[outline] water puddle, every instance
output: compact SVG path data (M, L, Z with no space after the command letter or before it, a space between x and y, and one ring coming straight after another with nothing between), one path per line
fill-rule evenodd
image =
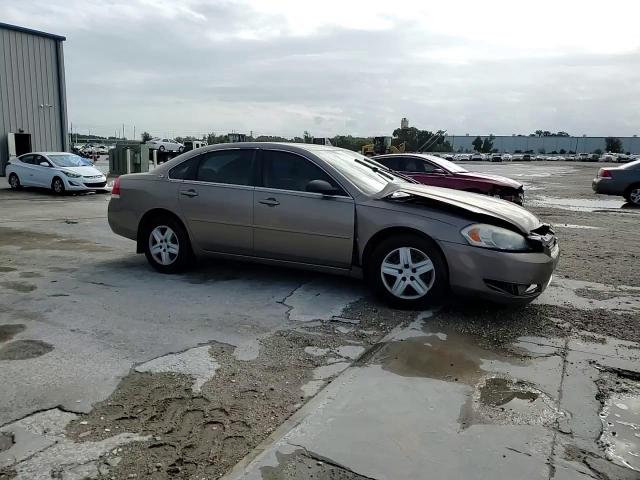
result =
M0 342L6 342L10 340L17 334L25 330L25 325L21 324L8 324L6 325L0 325Z
M8 281L6 282L0 282L0 286L1 286L7 289L13 290L22 293L28 293L38 288L35 285L24 282L14 281Z
M52 351L54 348L51 344L38 340L18 340L6 344L0 348L0 360L22 360L36 358Z
M603 426L603 431L599 442L604 446L608 458L615 463L640 472L640 396L622 393L618 393L611 396L606 402L600 414Z
M598 230L602 228L600 227L590 226L586 225L566 224L553 224L554 228L560 228L577 229L594 230Z
M552 425L557 418L566 415L557 409L553 399L530 383L503 377L486 377L478 384L472 396L461 410L459 422L463 430L475 424L508 424L531 425Z
M14 439L13 434L6 432L0 432L0 453L4 451L8 450L12 447L14 443Z
M470 387L467 400L461 408L458 420L461 429L465 429L473 425L486 424L549 425L565 413L558 411L552 398L532 384L518 379L510 378L507 374L494 372L492 368L499 368L501 372L528 365L531 360L526 357L516 355L510 352L491 351L480 347L475 337L454 332L441 332L404 338L386 343L374 357L374 363L380 363L383 370L407 377L422 377L442 381L462 384Z
M543 196L538 196L527 200L527 206L548 207L574 211L593 212L599 210L621 209L627 203L622 199L616 197L601 199L602 198L592 199L562 198Z
M307 479L330 480L328 479L343 480L366 480L371 478L362 476L346 467L337 464L336 462L303 449L297 449L289 453L276 451L275 455L277 463L275 466L264 466L260 468L260 473L263 480L295 480L303 478Z
M514 357L508 357L482 348L477 345L477 340L470 336L463 335L455 332L432 333L389 342L383 346L376 356L376 360L381 364L383 369L402 376L411 377L423 377L453 382L457 382L473 385L483 376L489 373L482 369L483 361L497 361L521 363L521 359Z

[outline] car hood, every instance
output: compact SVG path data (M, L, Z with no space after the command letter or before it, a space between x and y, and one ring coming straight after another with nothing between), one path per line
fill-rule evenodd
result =
M88 176L105 175L101 171L92 166L81 166L79 167L59 167L60 170L73 173L84 176Z
M542 224L537 217L525 209L511 202L484 195L450 189L417 184L401 183L389 183L385 188L373 197L379 199L387 199L391 201L408 202L419 199L429 204L452 210L462 211L474 216L483 222L508 226L526 235L539 228ZM409 195L401 195L391 196L396 192L403 192Z
M517 189L523 186L521 183L504 176L488 174L476 172L465 172L461 173L456 173L455 175L460 177L473 179L484 180L488 181L494 184L499 184L502 186L506 186L511 187Z

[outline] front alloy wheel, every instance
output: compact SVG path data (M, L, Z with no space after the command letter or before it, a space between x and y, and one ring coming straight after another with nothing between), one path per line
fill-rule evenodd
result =
M449 287L448 275L448 268L442 253L434 241L426 237L416 234L407 233L392 236L383 240L375 246L365 262L365 275L371 289L380 297L392 305L400 308L415 309L426 307L440 301L448 291Z
M398 298L406 300L412 300L420 298L427 294L434 284L435 278L434 265L430 258L423 252L417 248L407 247L401 247L390 251L381 264L380 272L383 283L387 290L393 295Z
M65 187L63 181L59 178L57 177L53 179L51 187L53 192L58 195L62 195L65 191Z

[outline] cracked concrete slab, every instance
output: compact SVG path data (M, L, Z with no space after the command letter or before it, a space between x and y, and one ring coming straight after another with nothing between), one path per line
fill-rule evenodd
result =
M601 309L623 312L640 313L640 288L635 286L612 286L599 283L576 280L560 277L556 277L545 291L534 303L548 305L566 307L572 307L584 310ZM579 290L589 290L603 294L611 298L590 298L578 295Z
M220 366L209 353L210 345L206 345L186 350L187 351L165 355L134 367L137 372L161 373L177 373L189 375L193 378L192 391L199 392L203 384L214 376L216 371Z
M16 471L16 480L32 480L38 478L50 478L64 465L64 478L73 480L96 476L98 472L96 462L99 457L119 446L136 441L143 441L149 437L122 432L101 441L77 443L67 438L64 432L67 424L77 418L76 414L65 412L59 409L52 409L31 415L0 428L0 432L10 433L14 434L14 445L0 454L0 468L9 467Z
M346 306L364 296L364 289L362 284L354 280L344 279L336 279L339 284L337 289L335 283L330 283L323 281L313 281L300 286L283 302L291 308L289 315L291 320L306 322L316 320L329 320L340 315Z
M423 478L426 471L435 478L511 479L516 471L521 479L576 479L595 478L593 467L565 458L564 450L568 440L586 451L597 451L597 442L601 429L596 383L599 371L595 362L604 353L604 362L635 361L638 352L613 339L606 345L592 345L580 340L527 337L519 338L511 348L525 357L503 358L494 352L477 353L472 346L460 346L461 358L449 348L440 351L442 355L453 355L440 360L442 367L430 365L430 360L417 356L403 357L403 344L445 349L447 342L465 342L465 338L453 333L429 332L429 323L417 319L406 327L392 331L384 340L398 345L391 358L409 364L409 370L387 369L375 359L385 359L384 349L375 354L364 366L348 368L318 394L265 444L227 475L225 479L261 479L263 472L280 468L284 458L296 448L302 448L368 478L397 480ZM481 355L476 368L488 374L467 385L468 380L448 378L437 369L450 367L459 376L464 374L455 366L467 356ZM487 379L503 379L514 388L514 393L499 391L482 401ZM488 400L489 409L472 404ZM629 352L623 358L616 352L623 347ZM601 462L596 453L593 462ZM468 417L477 419L466 424Z

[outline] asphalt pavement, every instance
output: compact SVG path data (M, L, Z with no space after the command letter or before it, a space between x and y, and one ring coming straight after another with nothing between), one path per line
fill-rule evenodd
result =
M599 197L590 192L590 181L600 165L548 162L467 165L472 169L506 175L526 183L526 207L556 226L563 257L550 288L530 307L512 310L456 298L436 310L400 313L376 302L359 281L306 272L227 262L204 261L192 272L168 277L152 271L131 241L112 235L106 222L107 193L58 197L40 190L10 191L2 178L0 185L0 478L283 478L415 479L420 478L636 478L640 475L638 430L640 423L640 287L637 283L639 212L615 197Z

